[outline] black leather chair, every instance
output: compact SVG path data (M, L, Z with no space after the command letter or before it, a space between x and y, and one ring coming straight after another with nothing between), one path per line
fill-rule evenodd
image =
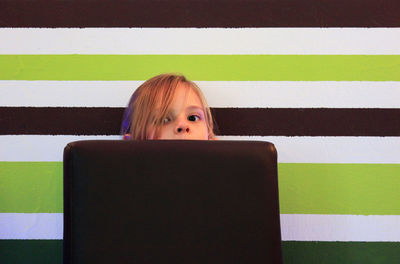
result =
M267 263L282 263L277 174L277 155L273 144L265 142L245 141L177 141L173 140L135 141L81 141L70 143L64 149L64 263L244 263L248 264Z

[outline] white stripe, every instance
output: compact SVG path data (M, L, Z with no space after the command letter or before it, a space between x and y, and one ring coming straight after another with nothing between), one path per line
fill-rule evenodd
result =
M400 82L340 82L330 81L320 82L306 81L302 82L278 81L197 81L211 107L259 107L282 108L314 108L318 107L335 108L400 108ZM54 107L58 106L71 107L125 107L132 93L144 81L0 81L0 106L11 106Z
M63 160L63 151L66 145L71 142L81 140L100 140L104 139L109 140L117 140L122 138L119 136L54 136L32 135L24 135L8 136L10 135L2 136L0 138L0 161L36 161L34 162L46 161L50 162Z
M0 213L0 239L63 239L63 213L27 213L29 214L21 213Z
M400 54L400 28L206 28L86 28L1 28L0 33L0 54Z
M400 216L396 215L386 215L382 216L374 215L367 216L357 215L318 215L296 214L281 214L281 224L282 240L287 241L364 241L368 242L377 241L385 241L400 242ZM0 239L63 239L63 213L34 213L30 214L16 213L0 213Z
M294 137L272 136L267 137L257 136L218 136L222 140L253 140L268 141L274 143L278 152L278 161L282 163L387 163L400 164L400 137ZM0 137L0 161L62 161L63 150L67 143L78 140L107 139L117 140L122 138L118 136L56 136L34 135L4 135Z
M367 242L378 241L385 241L400 242L400 215L383 215L385 216L373 215L366 216L360 215L318 215L296 214L281 214L281 224L282 240L291 241L363 241Z
M394 164L400 163L400 137L295 137L273 136L222 136L221 139L228 140L256 140L272 142L275 146L278 153L278 162L285 163L371 163Z

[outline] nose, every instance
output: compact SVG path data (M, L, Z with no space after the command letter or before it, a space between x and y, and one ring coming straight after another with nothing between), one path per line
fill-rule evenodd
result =
M177 134L181 134L186 132L187 134L189 131L189 127L185 126L187 127L183 126L180 126L176 127L175 131Z
M190 129L187 123L183 122L180 122L175 128L175 133L178 134L189 133Z

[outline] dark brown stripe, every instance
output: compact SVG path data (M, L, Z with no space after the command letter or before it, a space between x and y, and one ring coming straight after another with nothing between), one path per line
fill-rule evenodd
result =
M215 116L219 127L223 135L260 135L291 136L400 136L400 109L346 109L324 108L306 108L302 109L294 108L272 108L268 109L262 108L221 108L216 111Z
M54 135L118 135L124 109L122 108L105 108L61 107L0 107L0 134L31 134Z
M224 0L172 0L168 1L144 0L129 1L125 0L84 0L56 1L34 0L29 1L17 0L0 1L0 27L400 27L400 0L295 0L249 0L245 1L239 0L228 1Z
M400 109L344 109L324 108L288 109L272 108L214 108L213 110L218 128L217 134L221 135L302 136L400 136ZM118 135L124 108L74 108L52 107L0 107L0 135L30 134L51 135Z

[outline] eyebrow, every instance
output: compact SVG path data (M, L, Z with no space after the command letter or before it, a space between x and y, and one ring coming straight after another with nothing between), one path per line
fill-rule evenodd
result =
M189 106L185 109L190 110L200 110L204 112L205 111L203 107L194 105L191 105ZM160 108L156 108L155 111L158 112L160 111Z
M191 112L196 111L203 116L205 115L205 111L203 107L198 106L194 105L189 105L191 106L186 107L185 112ZM176 113L173 111L171 111L171 114L174 116Z
M204 112L204 108L199 106L193 105L189 106L185 109L190 110L200 110Z
M195 105L191 105L187 107L186 107L185 111L195 111L193 110L201 111L203 115L204 113L205 115L205 111L203 107ZM158 108L154 110L158 111L161 109ZM174 113L176 112L172 111L171 110L172 114L176 114Z

